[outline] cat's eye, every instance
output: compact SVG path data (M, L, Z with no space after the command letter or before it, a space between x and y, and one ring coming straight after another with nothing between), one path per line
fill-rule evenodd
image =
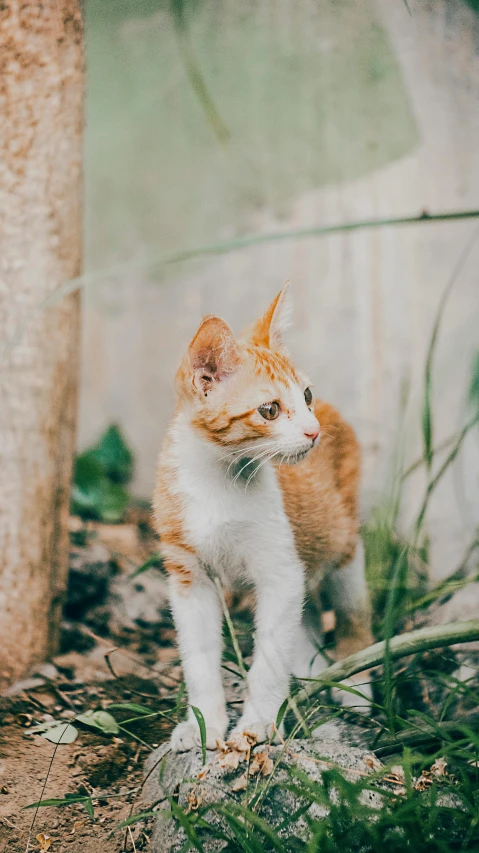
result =
M313 398L312 392L310 388L308 387L307 387L304 392L304 398L307 406L310 406L312 402Z
M258 411L264 419L273 420L277 418L280 412L280 406L278 402L272 402L258 407Z

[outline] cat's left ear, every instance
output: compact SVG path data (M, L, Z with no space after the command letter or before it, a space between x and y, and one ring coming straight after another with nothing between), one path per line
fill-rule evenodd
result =
M292 303L288 281L260 319L254 323L248 335L249 339L253 344L260 345L272 350L277 350L284 347L284 333L291 323Z

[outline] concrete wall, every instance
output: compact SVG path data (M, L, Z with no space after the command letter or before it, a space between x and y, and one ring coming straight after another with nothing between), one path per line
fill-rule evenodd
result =
M240 233L261 233L372 218L479 207L479 17L461 0L409 1L411 16L402 2L350 0L335 7L333 3L253 2L240 8L230 0L222 5L222 19L211 24L211 4L190 20L192 41L214 101L232 136L227 146L220 145L192 93L174 47L175 36L166 12L146 10L144 17L119 21L114 56L128 75L118 83L113 67L102 69L94 14L90 17L93 78L87 146L87 250L91 267L226 239ZM173 406L173 373L203 313L223 315L238 330L261 311L287 278L293 282L296 311L291 347L313 378L317 394L337 404L358 430L365 452L364 506L380 501L390 482L391 460L402 435L406 464L420 453L420 406L426 349L440 295L477 224L469 221L396 227L258 245L223 255L163 266L146 262L104 277L87 291L85 300L80 445L89 444L110 421L119 420L137 455L135 491L148 497L152 489L157 451ZM479 234L447 305L434 368L435 443L457 430L463 421L469 367L479 344ZM472 436L453 471L437 492L429 512L433 574L440 578L455 568L479 517L479 443ZM425 487L422 473L407 481L404 524L413 519ZM149 39L166 64L156 83L137 56ZM101 104L116 103L119 115L102 119ZM289 61L284 80L278 71ZM244 56L240 35L250 51Z

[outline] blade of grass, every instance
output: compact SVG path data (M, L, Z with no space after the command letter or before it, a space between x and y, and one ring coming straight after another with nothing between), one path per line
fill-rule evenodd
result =
M400 584L404 582L404 572L407 572L408 561L407 557L408 553L408 544L400 552L396 560L392 575L390 590L387 599L384 621L384 678L383 678L385 702L385 709L388 725L391 731L395 731L394 698L394 693L393 670L391 652L391 640L393 636L396 617L396 602L397 592Z
M239 669L242 677L246 679L247 673L242 654L239 645L237 637L231 617L226 601L221 583L218 577L214 575L214 581L218 594L233 646L236 656Z
M218 111L209 92L199 66L193 47L185 15L184 0L170 0L170 8L175 28L179 50L191 85L205 114L206 118L219 142L224 146L229 142L231 135L229 130Z
M159 554L154 554L144 563L137 568L130 576L130 580L134 579L145 572L151 568L160 568L162 564Z
M192 710L198 723L200 730L201 741L202 759L203 765L207 764L206 763L206 726L205 722L204 717L201 711L198 707L191 705Z
M462 250L444 289L440 299L427 352L424 381L424 397L422 413L422 423L424 458L429 478L432 465L433 453L433 427L431 397L432 393L432 370L439 332L446 304L453 289L470 255L479 234L479 227L476 227Z
M173 815L183 829L190 843L201 853L203 853L203 847L194 827L191 822L188 815L181 809L174 800L170 798L170 807Z
M479 422L479 411L463 428L459 434L455 444L436 474L428 483L423 501L415 523L415 538L417 542L431 497L434 491L449 467L455 459L461 448L464 440L468 434Z

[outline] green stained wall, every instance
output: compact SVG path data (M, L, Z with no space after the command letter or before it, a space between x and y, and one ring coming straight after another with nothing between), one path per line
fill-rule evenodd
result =
M132 257L147 245L162 251L195 245L254 229L258 211L288 221L296 196L311 189L356 178L412 151L418 142L416 126L390 43L368 0L200 0L184 4L184 14L193 48L210 96L230 134L229 144L221 145L189 80L180 51L170 2L147 0L86 0L88 91L86 109L86 260L89 268Z

